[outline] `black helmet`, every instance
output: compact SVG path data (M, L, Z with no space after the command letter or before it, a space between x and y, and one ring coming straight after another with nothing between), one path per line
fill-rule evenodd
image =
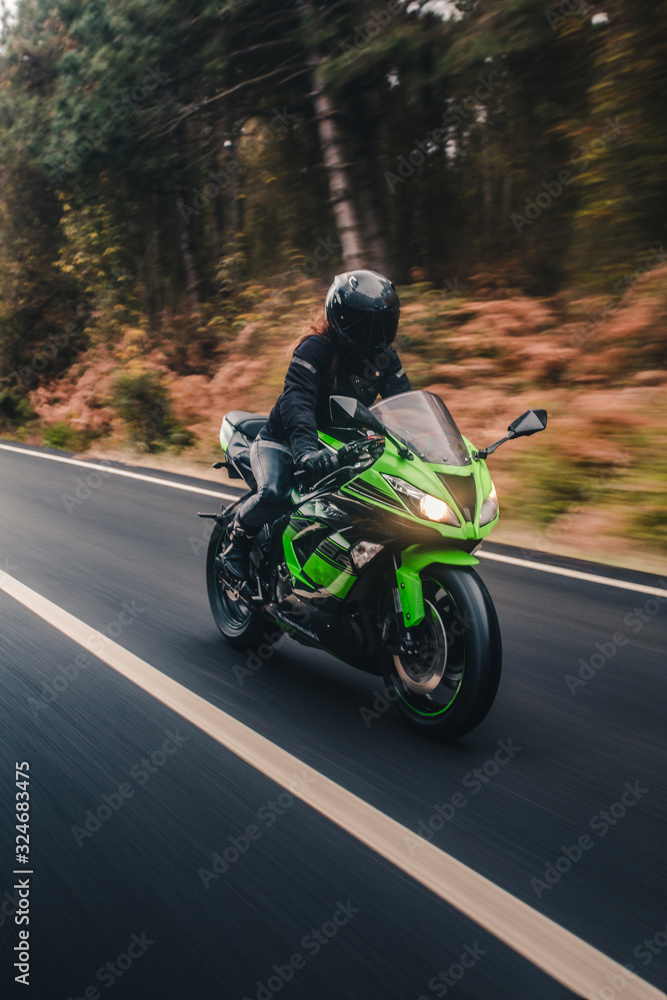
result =
M328 292L325 303L326 317L340 347L346 352L371 356L387 348L395 338L399 322L400 302L395 286L385 277L371 270L354 270L336 276Z

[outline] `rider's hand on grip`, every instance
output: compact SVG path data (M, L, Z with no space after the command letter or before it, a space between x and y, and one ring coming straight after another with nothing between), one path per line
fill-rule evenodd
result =
M308 451L299 459L298 466L306 472L308 476L314 479L319 479L334 471L338 466L338 460L336 455L327 449Z

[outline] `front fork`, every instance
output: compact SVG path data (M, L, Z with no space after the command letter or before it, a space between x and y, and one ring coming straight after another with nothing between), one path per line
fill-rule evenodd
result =
M409 635L411 629L422 623L425 613L421 572L430 565L441 564L459 566L474 566L480 561L470 554L459 549L447 549L437 545L411 545L400 554L400 564L395 555L393 560L396 582L393 592L394 607L399 634Z
M424 620L425 614L421 572L430 565L439 563L448 565L469 566L478 564L478 560L468 553L458 550L446 549L436 546L412 545L400 554L400 562L394 554L392 558L395 580L392 589L393 615L388 615L381 624L381 638L390 653L416 655L419 651L419 644L415 640L413 632Z
M421 582L417 574L416 585L412 576L406 572L405 567L400 567L395 554L392 559L396 584L392 587L393 621L385 620L383 631L383 640L391 653L415 654L418 649L410 630L411 625L418 625L424 616L423 601L423 595L421 591ZM415 609L421 609L421 619L415 613Z

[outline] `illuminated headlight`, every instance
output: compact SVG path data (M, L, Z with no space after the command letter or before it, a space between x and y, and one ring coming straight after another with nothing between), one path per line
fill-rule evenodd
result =
M382 550L383 546L380 544L367 541L360 541L350 549L350 555L354 564L357 569L361 569L369 562Z
M459 522L451 507L446 502L425 493L420 500L419 505L420 512L424 517L437 522L453 524L458 526Z
M397 477L385 476L390 485L398 492L406 495L414 502L415 512L422 517L436 522L448 524L456 527L460 526L459 520L455 512L445 501L428 494Z
M492 483L491 491L490 492L484 501L481 509L479 522L480 526L487 524L495 518L498 512L498 503L497 496L494 484Z

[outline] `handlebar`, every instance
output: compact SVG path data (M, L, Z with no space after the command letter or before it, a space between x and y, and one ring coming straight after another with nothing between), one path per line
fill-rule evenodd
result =
M375 462L384 449L385 438L375 434L374 436L350 442L341 447L337 452L338 468L320 479L312 482L307 472L302 469L297 469L294 474L295 484L301 493L309 485L311 490L320 489L327 485L332 485L341 472L354 473L365 465L364 458L372 458L371 465ZM349 474L346 478L353 478Z

